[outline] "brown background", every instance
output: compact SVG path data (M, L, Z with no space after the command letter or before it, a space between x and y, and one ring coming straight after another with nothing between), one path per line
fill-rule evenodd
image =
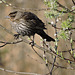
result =
M22 43L21 43L13 45L8 45L2 48L0 48L0 66L6 69L17 71L22 72L32 72L40 74L44 74L48 73L48 70L46 66L45 67L45 62L39 58L39 56L34 52L30 46L31 45L25 44L24 42ZM48 7L44 5L43 0L5 0L9 3L11 3L11 4L21 8L37 8L35 9L39 8L37 9L41 8L45 8ZM9 20L5 19L5 15L6 17L10 12L14 10L19 10L17 9L13 9L12 7L8 6L8 7L4 4L0 4L0 24L1 24L6 28L9 30L11 30L15 33L14 29L13 31L11 28ZM1 28L0 29L0 40L7 41L14 41L14 37L8 33L6 32ZM74 70L67 70L59 68L54 71L54 75L73 75L75 74ZM44 13L45 15L45 11L30 11L34 13L46 24L46 21L49 20L45 17ZM69 7L70 9L72 5L73 5L71 1L72 0L60 0L62 1L58 0L61 1L59 2ZM50 27L52 26L47 26L47 24L46 26L48 29L49 30L45 32L49 32L47 33L54 38L55 38L54 35L54 28ZM65 43L62 39L60 43L59 41L59 47L60 45L59 49L63 50L67 49L65 47ZM15 75L15 74L2 71L0 71L0 75ZM40 38L37 34L35 37L35 41L39 46L40 44ZM38 53L42 56L43 56L43 51L40 50L35 48ZM60 63L63 66L61 62L64 62L62 61L58 59L57 59ZM53 60L51 58L53 57L48 57L49 60ZM65 67L66 66L68 65L63 63ZM51 43L53 44L52 41ZM51 68L51 65L50 66Z

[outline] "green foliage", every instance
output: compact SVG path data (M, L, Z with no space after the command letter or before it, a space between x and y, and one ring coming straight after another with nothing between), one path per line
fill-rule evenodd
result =
M45 16L48 18L56 18L56 17L61 15L63 14L56 12L58 11L50 10L52 11L45 12Z
M59 9L58 7L59 7L57 3L57 0L44 0L44 2L50 9L50 11L45 12L45 16L48 18L52 18L50 19L54 18L59 17L64 15L63 11L67 11L66 10L65 8L62 8L61 12L55 11ZM58 38L61 38L65 40L69 38L69 29L73 28L72 27L72 23L74 22L74 15L73 15L69 13L68 12L68 16L66 20L61 22L61 26L62 30L59 31L59 35L60 37ZM75 10L75 7L73 5L72 10ZM48 23L50 23L49 21Z
M58 5L57 5L56 1L58 0L44 0L44 3L49 7L52 9L56 9Z
M64 58L62 52L61 51L60 55L63 60Z
M55 11L59 8L58 7L57 0L44 0L45 5L47 5L50 9L50 11L47 11L45 14L46 17L49 18L56 18L58 16L62 16L63 14L64 9L62 9L62 12Z
M74 20L74 16L69 14L68 19L62 22L61 26L63 29L64 30L65 29L72 28L72 24L71 24Z
M44 0L44 2L50 9L50 11L46 12L45 15L48 19L48 16L50 18L54 18L59 15L61 14L54 10L57 9L58 6L56 2L58 0Z
M57 50L57 56L59 54Z
M75 58L75 52L73 57Z
M69 14L68 19L64 21L62 21L61 26L63 29L63 30L67 29L72 28L72 22L74 22L74 16Z
M65 40L69 38L69 29L73 28L72 27L72 23L74 22L74 16L70 14L69 13L67 20L63 21L62 22L61 24L62 30L60 30L59 35L61 38L65 39ZM71 41L72 43L72 40Z
M74 15L69 14L68 19L71 23L74 22Z
M68 59L68 63L71 64L71 63Z
M67 28L71 28L71 24L70 21L67 20L62 22L61 26L63 29L64 30L69 29Z
M71 37L70 42L71 43L73 43L73 39Z
M75 6L72 6L72 9L75 14Z
M73 50L71 50L70 53L73 54Z
M62 29L59 33L59 38L63 38L64 40L68 39L69 35L68 37L68 32L63 30Z

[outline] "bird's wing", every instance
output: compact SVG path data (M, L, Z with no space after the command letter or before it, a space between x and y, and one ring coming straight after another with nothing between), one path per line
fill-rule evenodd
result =
M30 23L32 23L30 25L32 26L29 26L34 28L35 27L37 29L46 29L44 23L34 14L30 12L24 12L24 16L23 14L24 17L23 18Z

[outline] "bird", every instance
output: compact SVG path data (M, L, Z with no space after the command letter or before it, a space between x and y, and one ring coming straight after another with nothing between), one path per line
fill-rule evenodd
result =
M28 12L24 11L12 11L14 12L10 12L8 15L9 19L10 19L10 23L12 27L12 28L18 33L13 35L18 38L20 36L18 35L24 36L28 36L29 37L33 36L33 40L31 41L34 41L34 35L36 34L40 35L44 40L45 38L47 42L53 41L54 43L55 40L53 38L46 34L44 30L48 28L45 27L45 25L42 21L42 20L37 17L34 13L30 12L26 11Z

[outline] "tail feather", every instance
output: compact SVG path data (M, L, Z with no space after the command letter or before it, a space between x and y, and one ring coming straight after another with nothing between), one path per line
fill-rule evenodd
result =
M41 31L36 33L39 35L44 39L46 39L46 41L55 41L52 37L48 36L42 29Z

